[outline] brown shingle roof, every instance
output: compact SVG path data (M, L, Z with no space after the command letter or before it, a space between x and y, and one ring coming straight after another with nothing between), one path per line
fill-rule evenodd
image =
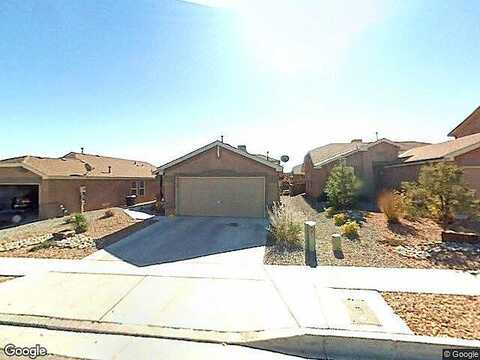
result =
M450 156L455 156L468 151L472 150L477 147L480 147L480 133L475 134L444 142L415 148L402 153L400 157L405 159L404 162L408 163L418 161L422 161L440 159Z
M339 156L343 154L346 154L352 151L358 150L366 144L364 143L331 143L314 149L309 152L310 157L314 166L321 164Z
M90 177L153 177L153 173L156 169L156 167L146 162L109 157L96 155L76 153L72 152L64 156L64 158L70 158L79 160L84 163L89 165L91 169L89 170L88 175ZM111 167L111 171L109 174L109 165Z
M414 148L422 146L430 145L431 143L422 142L414 141L407 141L403 142L394 142L400 146L400 150L402 151L406 151L411 149Z
M393 144L398 146L400 151L404 151L413 148L426 145L427 143L412 141L396 142L385 139L381 139L375 142L361 142L339 143L332 143L314 149L309 152L311 158L314 166L320 166L336 159L342 156L346 156L355 152L365 150L370 146L383 141Z
M24 156L0 161L0 164L10 164L15 163L22 164L43 176L54 177L77 177L82 176L90 178L100 177L123 178L154 178L153 172L156 168L152 165L145 162L115 158L96 155L82 154L72 152L61 158L48 158L33 156ZM111 170L109 173L109 165Z

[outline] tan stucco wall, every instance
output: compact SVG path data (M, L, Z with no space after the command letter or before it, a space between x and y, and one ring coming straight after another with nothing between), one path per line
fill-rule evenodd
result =
M61 179L57 180L54 179L50 180L44 180L41 189L40 217L45 218L58 216L59 205L61 204L68 209L70 213L78 212L81 210L80 201L80 186L86 186L86 198L85 211L95 210L109 207L125 205L125 197L130 194L131 183L136 179L128 180L118 179L114 180L108 179ZM137 196L137 203L153 200L160 195L160 184L158 179L145 179L145 196Z
M39 184L39 216L41 219L59 216L59 205L62 204L72 213L80 211L80 186L86 186L87 194L86 211L100 209L115 206L121 206L125 205L125 196L130 194L131 182L135 180L111 179L46 179L42 180L41 177L21 167L10 168L0 168L0 184ZM137 202L144 202L152 200L160 196L160 179L145 179L146 191L145 196L137 196Z
M175 213L175 194L176 178L183 176L197 176L201 177L216 176L246 177L250 176L255 177L260 176L265 178L265 188L266 206L271 206L273 202L279 200L279 191L278 176L276 170L272 168L223 148L219 148L220 158L217 157L217 148L213 148L188 159L166 170L163 176L163 192L165 200L166 215Z

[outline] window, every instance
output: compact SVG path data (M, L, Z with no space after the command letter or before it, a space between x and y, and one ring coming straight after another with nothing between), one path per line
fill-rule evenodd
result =
M130 190L131 195L133 195L137 196L138 194L137 182L135 181L134 180L131 184L131 192Z
M139 196L145 196L145 181L139 181L138 183L137 181L138 187L138 192Z
M131 187L130 191L131 195L140 196L145 196L145 181L134 181L131 183Z

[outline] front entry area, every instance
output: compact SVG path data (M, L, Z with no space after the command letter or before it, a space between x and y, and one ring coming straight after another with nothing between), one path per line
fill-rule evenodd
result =
M261 218L265 217L265 177L177 177L176 200L177 215L184 216L209 216L244 217Z

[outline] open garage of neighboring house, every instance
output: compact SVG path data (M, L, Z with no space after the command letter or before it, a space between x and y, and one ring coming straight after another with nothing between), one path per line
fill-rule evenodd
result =
M237 148L220 141L216 141L158 168L158 172L162 177L166 215L175 214L181 216L222 216L263 218L266 214L266 208L279 199L279 192L278 175L283 169L276 160L261 156L248 153L243 145Z
M39 184L12 184L10 185L0 184L0 228L21 222L22 222L38 219L39 199Z

